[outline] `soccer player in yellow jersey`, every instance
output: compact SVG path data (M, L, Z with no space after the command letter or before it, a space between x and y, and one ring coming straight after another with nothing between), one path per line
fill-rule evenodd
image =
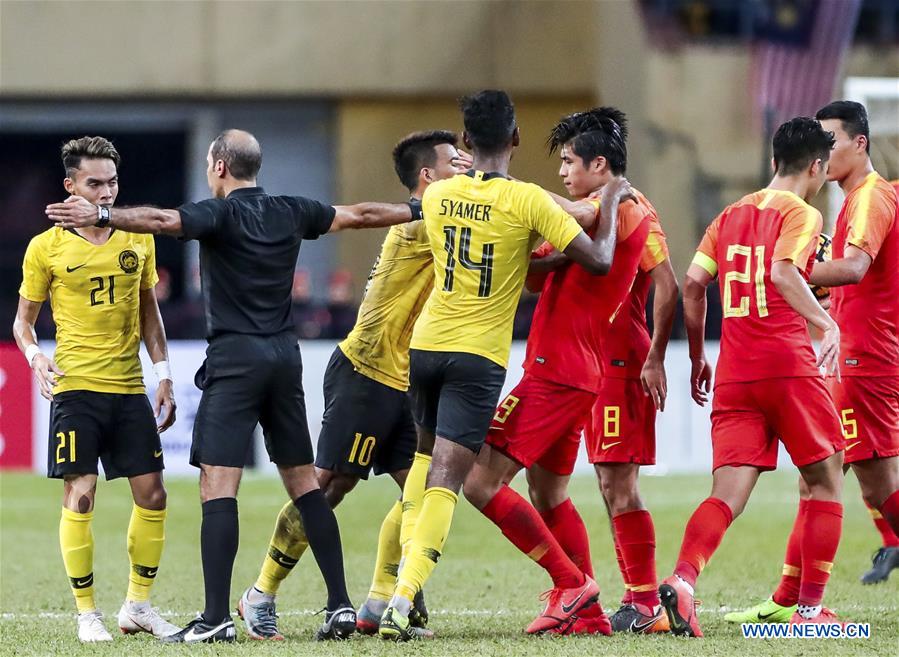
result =
M416 455L416 434L407 395L409 361L408 350L413 326L433 286L432 257L422 219L390 228L371 272L354 329L336 348L324 375L325 410L315 461L318 482L333 508L373 469L376 475L388 473L403 490L414 457L425 464L418 467L426 474L429 455ZM275 596L282 580L287 577L308 546L298 511L291 501L280 510L272 539L256 583L244 592L238 607L250 635L258 639L281 639L276 623ZM415 132L402 139L393 150L394 169L413 199L419 201L430 183L464 172L470 162L466 154L457 152L457 135L447 130ZM375 570L368 598L358 612L357 628L366 635L375 633L394 586L401 555L400 534L405 500L397 500L386 516L380 530ZM426 612L419 597L419 626L426 622ZM418 496L420 500L424 485L422 473Z
M162 480L163 460L159 435L175 421L175 406L164 330L154 290L157 278L153 237L115 231L102 223L117 198L119 155L112 143L101 137L85 137L67 142L62 149L66 192L83 196L99 207L98 225L75 229L51 228L32 239L25 254L19 304L12 330L37 379L43 396L52 402L49 440L48 477L64 479L64 494L59 536L63 560L77 606L79 639L86 642L111 641L94 600L92 517L100 459L107 478L128 477L134 502L126 541L131 567L127 596L117 618L123 633L147 632L162 637L178 630L149 606L149 592L156 576L165 539L166 493ZM57 329L54 358L41 353L34 328L40 309L48 297ZM142 337L160 380L152 409L145 393L138 349Z
M520 140L512 103L505 91L487 90L463 99L464 144L473 151L473 168L465 174L431 184L423 196L424 221L434 259L435 285L415 326L410 345L410 390L413 414L419 432L436 437L422 506L395 590L378 628L381 637L402 640L412 638L409 614L414 598L434 569L446 540L459 490L485 438L503 384L510 347L513 317L528 268L531 246L537 233L592 274L606 274L610 268L616 240L618 200L630 190L620 177L612 185L595 237L590 239L575 220L540 187L508 178L509 161ZM561 591L558 613L567 618L597 598L597 584L586 576L581 586Z

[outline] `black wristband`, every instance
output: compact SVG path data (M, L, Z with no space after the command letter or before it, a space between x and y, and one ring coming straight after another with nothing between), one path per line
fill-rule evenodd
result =
M101 206L98 206L98 219L94 226L104 228L108 226L111 220L111 213L109 208Z
M423 218L422 205L420 200L416 199L412 199L406 204L409 206L411 213L411 217L410 221L420 220Z

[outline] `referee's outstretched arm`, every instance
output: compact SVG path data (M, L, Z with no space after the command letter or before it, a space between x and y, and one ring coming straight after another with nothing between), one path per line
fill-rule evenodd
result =
M176 210L169 210L152 207L108 208L109 218L108 225L125 232L161 234L176 236L182 236L182 225L180 213ZM62 228L76 228L96 225L100 218L100 207L79 196L71 196L63 202L48 205L45 211L49 219Z
M421 209L420 202L393 204L373 202L366 202L348 206L334 205L336 213L329 231L331 233L349 229L373 228L390 226L421 218Z
M329 233L349 229L374 228L394 225L421 218L420 203L393 204L373 202L366 202L347 206L334 206L336 212ZM109 209L109 225L124 232L161 234L181 237L183 233L181 216L178 210L163 209L148 206ZM65 202L48 205L46 211L47 217L63 228L75 228L95 225L100 219L100 208L79 196L70 196Z

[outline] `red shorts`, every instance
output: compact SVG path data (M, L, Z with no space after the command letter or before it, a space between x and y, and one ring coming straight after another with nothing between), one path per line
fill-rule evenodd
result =
M828 385L841 421L846 444L845 453L845 464L875 458L883 458L899 455L899 377L894 376L876 377L844 376L841 383L834 378L828 379Z
M655 463L655 430L656 410L651 398L645 394L640 380L605 377L585 432L588 456L591 463L634 463L642 465L651 465Z
M558 384L526 373L517 385L498 406L486 439L487 444L527 468L536 463L550 472L564 476L572 473L577 458L582 429L589 418L590 410L596 398L595 393Z
M816 377L793 377L721 384L715 387L711 414L713 454L713 470L723 466L753 466L763 470L776 469L779 439L784 444L794 464L799 467L820 461L843 449L844 445L840 423L832 400L823 379Z

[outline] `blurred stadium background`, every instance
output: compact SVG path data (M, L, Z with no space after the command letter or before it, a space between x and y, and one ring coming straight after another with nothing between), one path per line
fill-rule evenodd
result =
M656 204L668 236L675 268L681 276L703 229L724 205L768 181L769 137L779 122L796 114L810 114L830 99L849 95L866 103L871 114L874 164L888 178L899 178L899 3L895 0L577 0L417 1L135 2L28 1L0 3L0 220L4 229L0 247L0 394L0 466L43 470L47 406L35 393L28 368L11 339L23 251L31 237L47 227L42 207L64 196L58 150L65 138L98 133L113 139L122 154L120 205L143 203L171 206L206 197L205 156L209 142L225 127L241 127L257 134L265 151L260 183L270 192L307 195L330 203L405 199L389 160L392 144L409 131L430 128L462 129L455 99L485 86L508 89L515 100L524 140L513 162L513 175L561 192L556 161L547 156L543 141L559 115L597 104L614 104L628 113L631 123L629 178ZM348 332L383 233L364 230L305 244L294 277L295 316L304 351L313 433L322 371L334 343ZM165 436L169 470L187 470L185 456L197 394L191 376L202 358L203 317L199 299L196 244L160 237L157 242L162 312L172 347L179 401L179 425ZM703 471L708 463L707 414L687 401L684 348L676 342L667 361L673 398L661 420L667 442L660 446L660 471ZM842 194L830 185L815 201L833 223ZM516 324L516 338L525 339L536 298L525 293ZM55 330L47 307L37 328L40 338L51 341ZM717 291L711 290L710 338L716 338ZM508 383L518 379L520 358L513 357ZM680 321L673 337L684 337Z

